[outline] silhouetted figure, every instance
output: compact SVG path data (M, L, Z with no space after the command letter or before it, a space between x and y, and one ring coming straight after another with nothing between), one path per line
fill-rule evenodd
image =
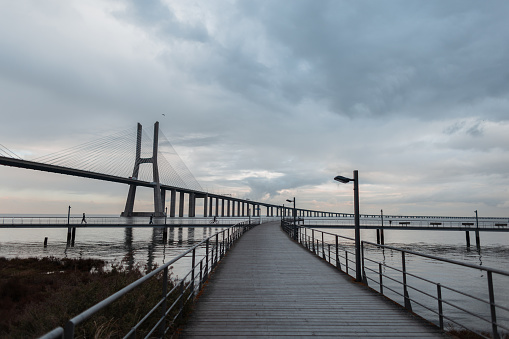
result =
M83 213L82 220L81 219L81 224L85 223L86 225L87 223L85 213Z
M149 224L153 224L153 215L150 216Z

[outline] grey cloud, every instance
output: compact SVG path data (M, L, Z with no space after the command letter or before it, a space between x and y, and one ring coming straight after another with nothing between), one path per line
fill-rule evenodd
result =
M118 18L125 19L139 25L153 29L164 39L168 37L172 39L177 38L200 42L205 42L209 39L209 35L205 26L198 24L192 24L179 21L169 6L158 0L150 0L148 1L138 0L125 1L126 7L125 11L115 13Z

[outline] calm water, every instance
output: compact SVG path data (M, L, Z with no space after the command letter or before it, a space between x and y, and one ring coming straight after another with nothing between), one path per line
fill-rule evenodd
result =
M159 228L136 227L128 228L77 228L75 247L66 247L67 228L43 229L0 229L0 256L11 258L41 257L48 256L74 258L97 258L130 266L137 265L150 268L162 264L223 228L219 225L212 227L168 227L168 239L163 243L163 230ZM474 234L471 232L472 247L467 250L464 232L447 231L389 231L385 230L385 243L390 246L399 247L479 265L509 271L509 233L495 232L481 232L481 252L476 251ZM409 272L457 289L486 300L488 295L486 272L440 263L414 256L407 256L406 263ZM389 265L401 268L401 253L367 248L366 257L382 261ZM489 319L489 308L473 300L469 300L449 292L443 292L448 299ZM509 308L509 279L495 275L494 280L496 302ZM444 313L462 322L466 321L477 329L490 330L483 322L464 315L444 305ZM436 295L436 286L413 280L410 276L409 282L431 295ZM437 310L436 302L410 289L411 297L422 301L424 305ZM188 272L190 265L190 257L173 267L175 277ZM427 310L414 304L413 309L437 324L438 318ZM361 230L362 240L376 242L376 232L372 230ZM323 229L327 232L350 237L354 236L354 230ZM509 317L508 313L498 312L498 322L509 328ZM386 294L398 301L403 298L387 290ZM398 291L401 286L386 280L386 284ZM353 253L353 244L346 242L342 245ZM401 280L397 272L384 272L397 278ZM378 275L368 272L368 276L377 281ZM48 237L48 246L43 248L44 237ZM378 288L374 282L368 282L372 288Z

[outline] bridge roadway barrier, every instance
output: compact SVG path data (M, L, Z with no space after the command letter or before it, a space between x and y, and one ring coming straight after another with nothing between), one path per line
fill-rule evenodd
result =
M208 337L244 337L248 336L263 337L288 336L295 337L381 337L385 338L432 337L444 337L443 333L436 327L417 317L363 285L355 282L349 277L339 272L332 266L307 251L289 238L280 228L280 222L272 222L258 226L243 236L218 266L206 285L187 326L182 333L182 338Z

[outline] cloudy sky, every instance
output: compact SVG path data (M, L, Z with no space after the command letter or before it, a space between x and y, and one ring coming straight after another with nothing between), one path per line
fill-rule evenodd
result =
M0 143L27 160L136 126L139 121L149 133L156 120L202 186L208 191L279 204L295 195L299 207L352 213L352 186L336 184L331 178L360 170L361 213L378 214L382 208L385 214L472 216L477 209L481 216L509 216L509 2L505 1L313 1L252 1L88 0L46 1L0 0ZM0 171L0 213L65 213L69 203L76 212L117 213L123 209L127 186L2 167Z

